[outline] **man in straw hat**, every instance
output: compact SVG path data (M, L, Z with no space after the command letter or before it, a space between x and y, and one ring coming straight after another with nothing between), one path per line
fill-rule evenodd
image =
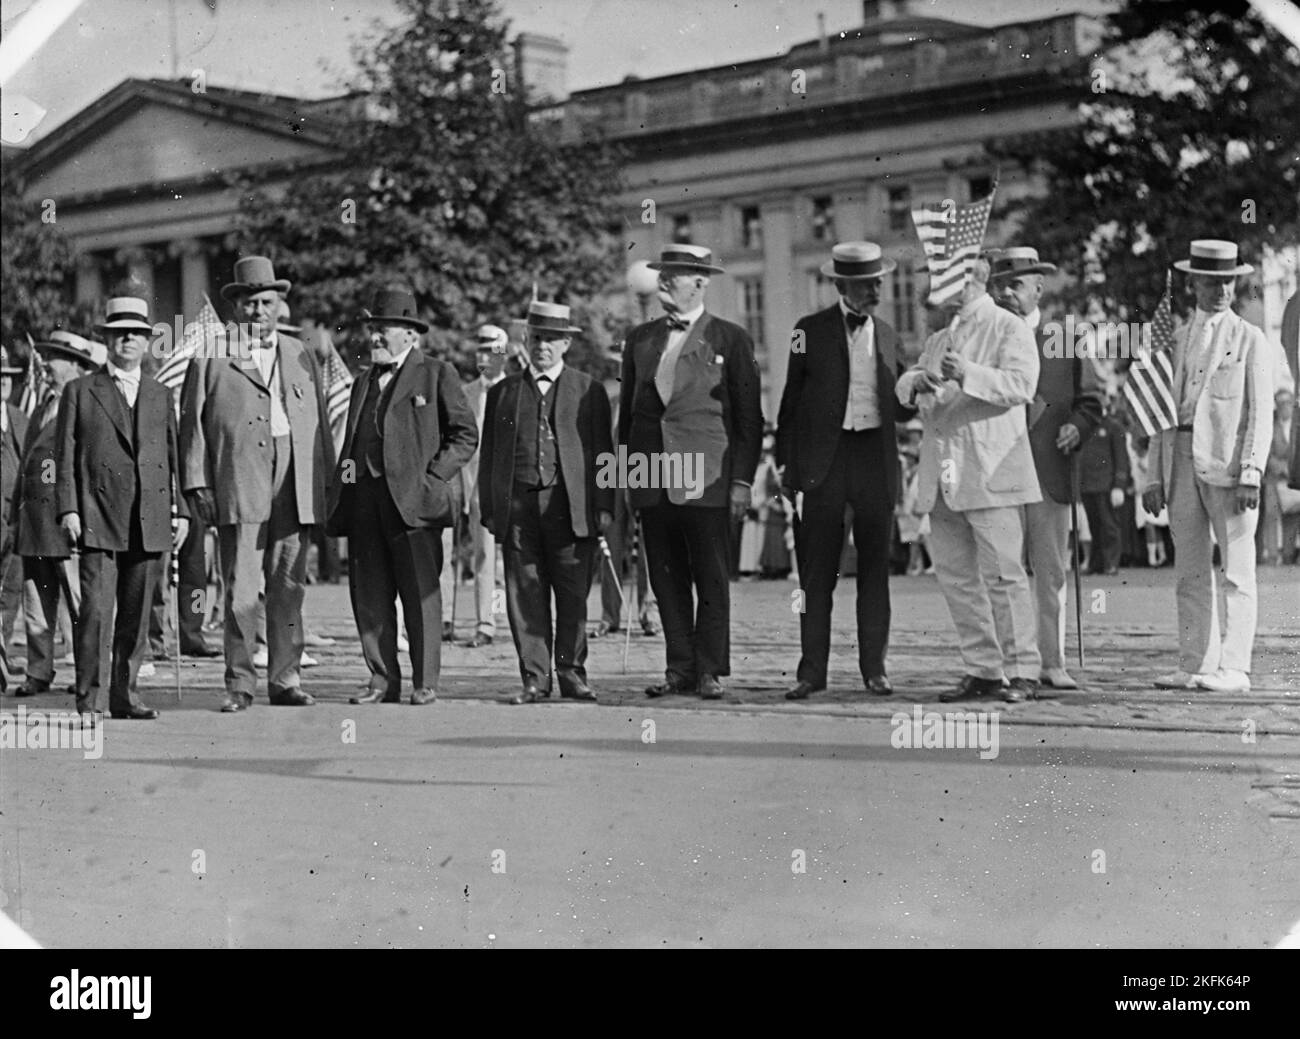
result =
M1035 248L1016 246L999 250L992 259L990 290L999 306L1025 319L1039 346L1040 372L1034 400L1028 405L1027 418L1030 444L1043 499L1025 506L1025 547L1032 575L1037 618L1037 638L1041 661L1040 683L1054 688L1073 689L1078 685L1064 667L1067 557L1071 519L1071 503L1079 500L1073 458L1102 421L1105 392L1091 359L1073 356L1073 351L1057 354L1044 351L1045 335L1040 307L1045 275L1057 271L1056 265L1040 260Z
M325 489L334 456L320 370L314 355L296 338L276 329L281 300L291 283L276 277L270 259L251 255L235 262L234 279L221 292L236 307L241 335L230 357L196 358L188 367L181 397L181 442L184 490L204 524L217 526L225 596L225 712L238 712L251 706L258 679L255 663L259 595L265 582L268 653L268 693L271 704L297 706L315 702L300 686L304 630L302 616L310 527L324 521Z
M730 604L729 569L733 525L742 521L751 503L753 481L761 454L763 422L759 372L750 335L741 327L706 312L705 299L711 274L723 273L707 247L671 243L649 267L659 272L659 299L667 314L631 330L624 348L619 416L619 445L627 454L631 506L641 514L644 543L666 643L666 682L647 688L646 695L697 694L709 700L724 696L720 678L730 674L729 646ZM653 475L649 483L631 480L634 466Z
M22 448L27 428L27 416L10 402L14 377L23 373L23 369L10 365L8 351L0 345L0 691L6 689L9 676L8 645L22 596L23 580L19 561L13 550L13 524L15 517L14 506L21 461Z
M26 680L18 695L33 695L50 690L55 674L54 645L61 593L71 617L77 617L81 604L81 588L76 561L72 558L75 552L59 522L55 480L57 473L57 421L64 387L70 382L101 367L107 360L107 348L72 333L58 330L34 345L44 363L50 385L29 420L15 502L14 550L22 559L23 578L32 590L25 613L27 650ZM91 678L97 688L98 674Z
M512 704L532 703L552 695L552 657L562 698L595 701L587 680L587 598L597 560L598 539L610 526L614 504L614 485L598 478L598 471L613 457L609 400L603 386L584 373L565 366L563 359L578 328L571 325L569 306L533 300L526 317L529 369L506 377L488 392L478 486L483 525L503 544L507 611L519 659L522 690L507 699Z
M1269 347L1262 331L1233 312L1237 277L1254 269L1239 261L1236 243L1209 239L1192 241L1189 257L1172 265L1189 276L1197 304L1189 327L1174 334L1172 388L1178 425L1153 435L1143 506L1153 515L1168 503L1171 533L1174 537L1180 668L1156 679L1159 688L1200 688L1224 693L1248 691L1257 614L1255 535L1262 478L1271 445L1274 394L1269 369ZM1221 634L1212 557L1211 531L1220 549L1225 602Z
M443 565L442 528L452 524L460 507L455 478L478 444L477 427L462 390L460 376L452 365L425 355L419 339L429 326L418 318L414 294L403 286L379 289L369 310L362 311L372 343L370 368L352 387L344 444L330 489L327 513L330 533L349 537L349 581L353 609L370 678L367 692L351 699L352 704L399 703L401 690L396 600L400 596L409 640L413 688L410 704L422 705L436 701L441 659L441 597L439 581Z
M1015 702L1035 697L1041 665L1037 644L1034 603L1022 559L1024 540L1023 506L1042 500L1028 437L1025 406L1034 398L1040 367L1032 332L1023 320L998 307L985 290L991 267L984 257L975 260L948 326L928 337L920 361L899 380L896 393L903 403L918 402L925 428L921 448L917 510L931 515L930 547L937 577L957 630L966 671L956 688L940 695L942 702L998 697Z
M57 424L56 487L57 510L69 543L81 546L79 569L82 603L75 622L77 711L94 714L102 659L110 649L109 706L113 719L156 719L158 712L141 702L137 688L138 671L147 643L149 606L160 575L163 552L177 548L186 538L188 509L180 495L176 421L171 396L165 387L142 374L141 366L152 331L145 300L134 297L110 297L100 329L108 340L108 365L64 387ZM176 531L172 526L173 506L180 517ZM107 623L117 607L111 635Z
M894 387L905 369L894 328L872 314L879 301L883 276L897 267L874 242L859 241L837 244L820 271L833 282L841 298L836 304L799 320L794 329L786 383L780 405L776 442L777 464L782 467L782 484L789 499L802 492L802 514L794 525L799 578L804 600L800 616L801 656L794 685L786 699L800 700L827 688L832 603L844 544L846 507L851 508L854 540L857 552L856 601L860 672L868 694L887 696L893 691L885 667L890 623L889 569L894 506L899 497L899 462L895 423L913 418L916 409L899 404Z

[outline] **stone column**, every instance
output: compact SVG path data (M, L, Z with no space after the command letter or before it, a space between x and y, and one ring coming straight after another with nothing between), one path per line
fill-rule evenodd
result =
M98 261L92 253L87 252L77 255L77 264L75 298L78 303L86 303L97 306L102 296L102 276Z
M129 278L133 281L139 283L141 294L148 303L151 309L155 306L154 294L153 257L146 247L132 247L123 251L122 256L127 268Z
M174 247L180 259L180 300L181 308L186 320L193 320L202 308L209 281L208 257L202 242L196 239L189 239L175 243Z
M763 271L764 327L767 368L766 400L764 411L766 420L774 421L786 378L791 333L796 318L792 287L794 275L793 239L794 235L794 206L792 196L763 199L760 210L763 227L764 267Z

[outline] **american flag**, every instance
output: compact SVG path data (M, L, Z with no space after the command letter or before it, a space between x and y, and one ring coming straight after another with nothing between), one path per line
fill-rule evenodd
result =
M50 382L45 362L36 349L29 334L28 364L18 404L19 408L29 419L44 400L50 389Z
M960 294L981 250L997 184L986 198L955 207L926 205L912 211L912 217L927 258L931 286L928 304L934 306L943 304Z
M337 449L341 450L345 429L353 377L339 355L327 330L321 329L321 339L325 357L323 372L327 410L332 435Z
M190 361L196 356L211 358L221 354L216 347L217 342L224 338L225 330L211 301L205 293L204 304L195 320L185 326L181 342L158 370L154 378L172 392L175 408L179 414L181 391Z
M1161 430L1173 428L1177 423L1176 407L1172 391L1173 377L1172 363L1173 327L1171 308L1171 276L1167 276L1166 290L1152 318L1152 338L1149 352L1138 357L1129 369L1124 389L1125 398L1133 414L1139 421L1147 436L1153 436Z

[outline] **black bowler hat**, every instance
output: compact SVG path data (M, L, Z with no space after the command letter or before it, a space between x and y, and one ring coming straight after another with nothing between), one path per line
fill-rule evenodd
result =
M400 324L412 328L421 333L427 332L429 325L417 317L417 309L414 294L407 287L395 285L385 287L378 290L369 309L362 309L361 316L367 322Z

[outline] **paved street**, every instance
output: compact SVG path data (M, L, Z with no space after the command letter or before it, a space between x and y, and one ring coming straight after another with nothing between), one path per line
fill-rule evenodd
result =
M444 698L438 705L350 707L345 698L364 679L343 587L312 587L308 607L316 628L341 640L307 676L320 705L299 711L259 705L241 717L217 714L220 663L185 663L178 706L170 666L147 684L145 699L165 712L157 723L106 722L102 759L85 761L80 750L7 750L0 755L0 892L5 912L45 946L522 946L527 945L1274 946L1300 916L1300 569L1262 571L1257 689L1245 698L1155 692L1144 682L1174 664L1172 575L1138 572L1089 582L1087 687L1075 695L998 709L997 750L896 748L893 713L940 709L935 697L959 672L949 620L932 578L895 579L894 699L864 703L856 691L849 594L841 590L831 693L796 706L782 699L797 654L789 581L735 585L734 670L726 702L647 702L641 691L662 669L662 640L633 637L625 676L622 641L595 641L589 668L604 705L501 706L493 700L516 684L508 637L487 650L448 649ZM5 710L68 708L67 696L5 700Z

